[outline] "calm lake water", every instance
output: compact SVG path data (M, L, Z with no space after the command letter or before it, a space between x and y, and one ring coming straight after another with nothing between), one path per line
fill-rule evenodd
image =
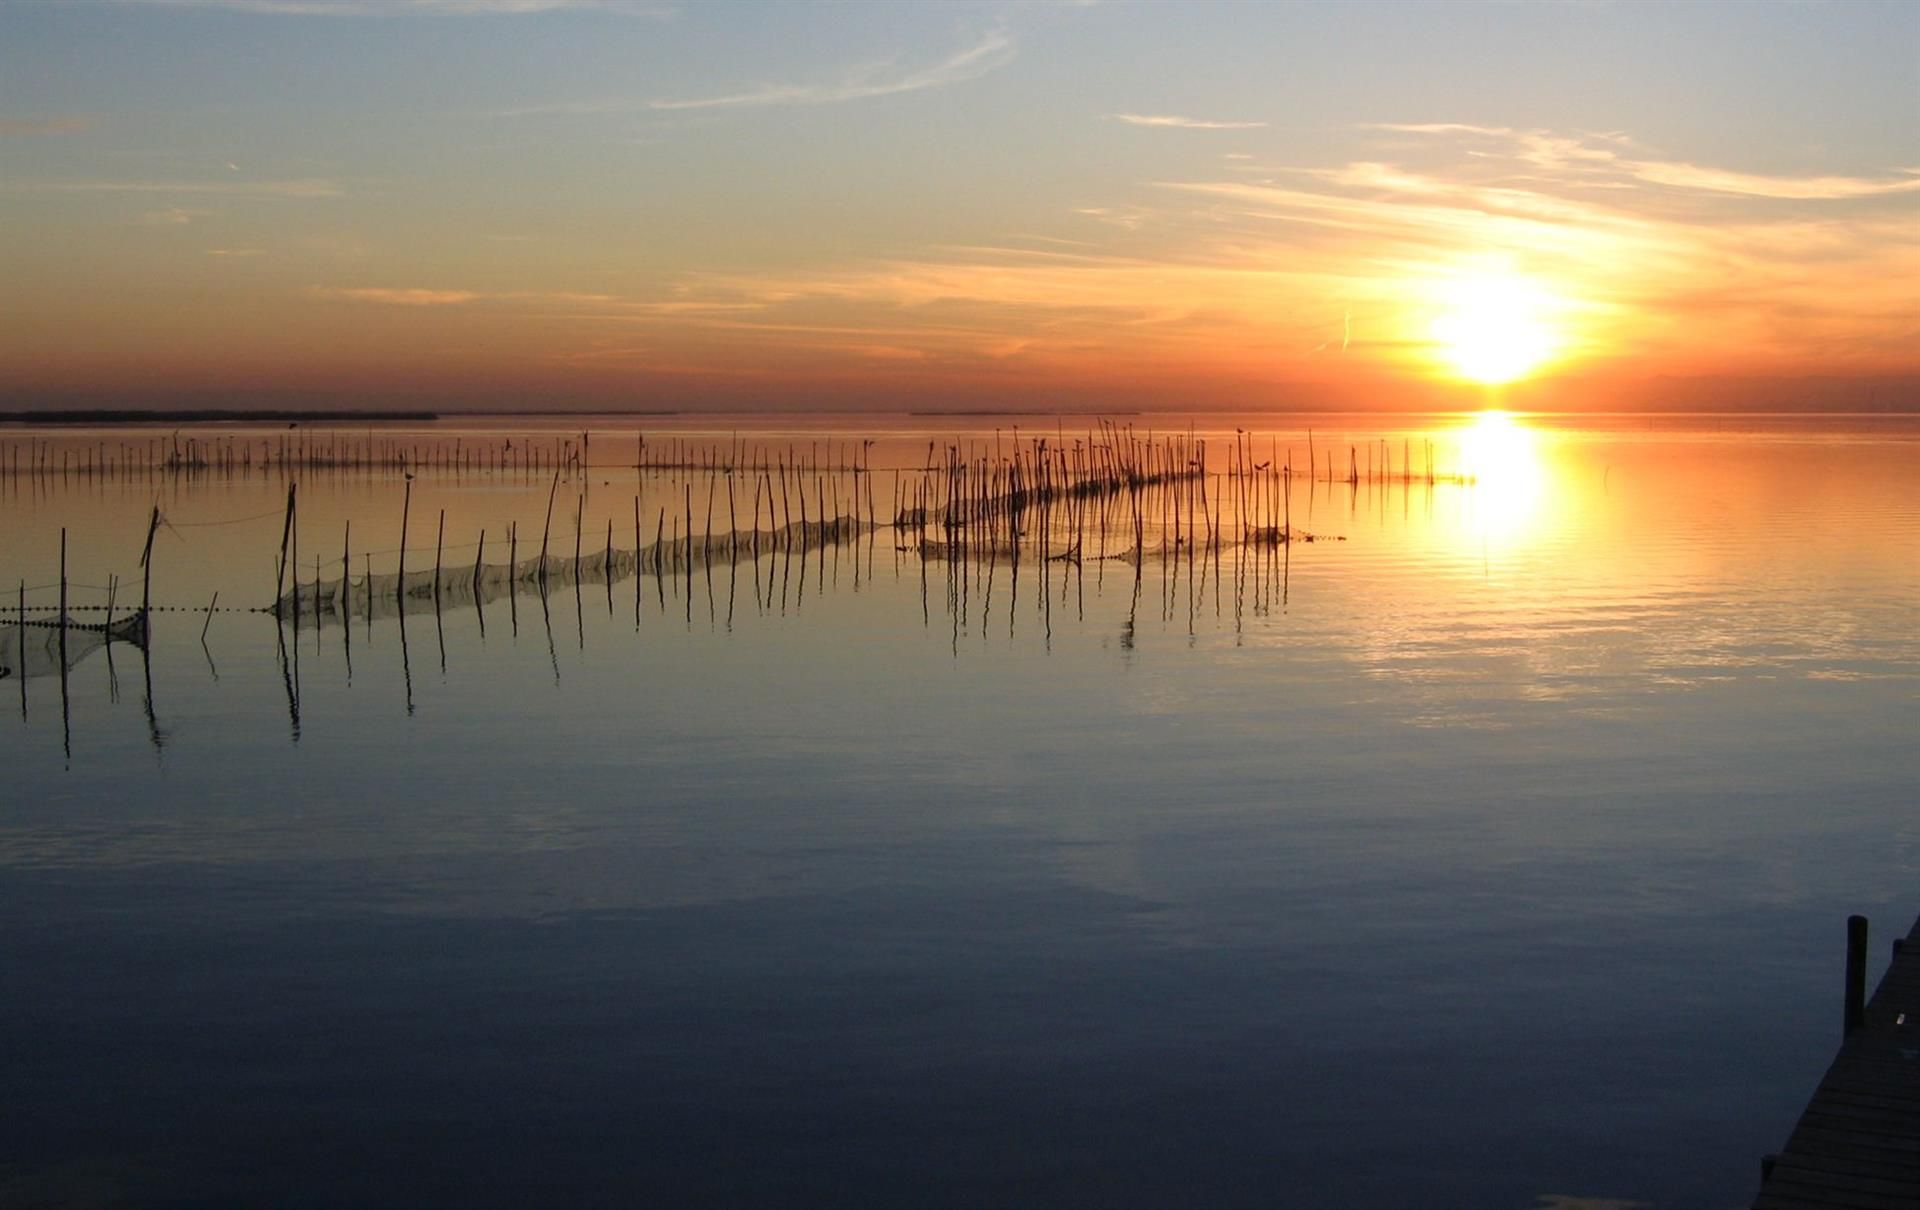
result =
M1920 423L1899 420L1671 419L1474 425L1457 418L1133 418L1121 422L1208 438L1206 518L1239 506L1224 478L1236 425L1256 429L1249 460L1303 468L1272 512L1318 540L1271 546L1178 541L1158 504L1136 540L1122 503L1096 550L1090 517L1022 557L928 557L896 531L667 573L617 574L294 626L248 610L272 602L288 481L278 470L151 477L0 475L0 597L54 605L63 526L74 605L136 602L149 508L158 503L148 649L71 635L70 671L0 678L0 969L7 1014L0 1206L990 1205L1476 1207L1745 1205L1839 1041L1843 917L1873 915L1875 970L1920 909ZM811 513L888 516L937 445L1086 444L1091 420L601 417L378 429L379 440L493 449L590 437L580 472L299 471L300 580L394 571L405 505L409 566L506 561L509 528L524 561L548 528L556 555L630 552L710 506L744 532L754 476L736 474L735 525L703 472L634 468L637 428L657 455L679 443L862 459L869 474L808 481ZM0 434L102 456L170 433Z

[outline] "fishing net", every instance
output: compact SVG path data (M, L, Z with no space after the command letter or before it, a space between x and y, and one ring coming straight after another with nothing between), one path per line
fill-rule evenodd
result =
M62 629L56 621L28 621L22 624L18 620L0 627L0 679L58 676L62 670ZM88 656L114 642L129 642L143 647L146 634L143 617L133 614L109 624L91 625L70 623L65 627L64 642L65 667L70 670Z
M855 516L842 516L828 520L797 522L772 530L742 530L662 540L634 550L602 549L576 557L551 554L501 563L481 562L458 566L375 573L302 583L284 593L275 606L280 618L316 622L377 620L490 603L513 593L549 592L619 583L636 575L679 576L771 555L791 555L855 541L881 527Z

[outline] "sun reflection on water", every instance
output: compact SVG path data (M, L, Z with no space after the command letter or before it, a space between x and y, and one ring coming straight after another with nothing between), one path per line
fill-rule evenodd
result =
M1510 547L1537 530L1546 511L1551 477L1540 431L1507 411L1491 410L1480 413L1457 436L1461 473L1471 480L1470 517L1465 536L1481 549Z

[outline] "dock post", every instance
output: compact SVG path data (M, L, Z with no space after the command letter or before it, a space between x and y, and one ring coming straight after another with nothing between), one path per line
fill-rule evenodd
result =
M143 573L142 603L141 610L143 627L147 626L150 613L151 558L154 539L160 519L160 511L155 504L151 511L149 527L139 565Z
M403 610L404 606L405 587L404 582L405 568L404 564L409 526L412 474L408 473L405 478L403 497L403 517L398 556L398 564L396 586L396 602Z
M1847 921L1847 946L1845 980L1845 996L1843 1037L1849 1036L1864 1023L1866 960L1869 922L1866 916L1850 915Z
M285 587L289 543L293 530L296 483L290 483L284 522L282 543L277 564L276 577L276 594L272 610L277 620L281 612L281 600Z

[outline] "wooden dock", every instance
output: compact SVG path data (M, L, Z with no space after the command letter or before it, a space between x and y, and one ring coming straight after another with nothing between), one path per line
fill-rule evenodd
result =
M1856 916L1850 923L1844 1042L1781 1152L1762 1161L1763 1182L1753 1210L1836 1210L1847 1206L1864 1210L1913 1210L1920 1205L1920 920L1896 946L1892 963L1870 1000L1864 999L1865 920Z

